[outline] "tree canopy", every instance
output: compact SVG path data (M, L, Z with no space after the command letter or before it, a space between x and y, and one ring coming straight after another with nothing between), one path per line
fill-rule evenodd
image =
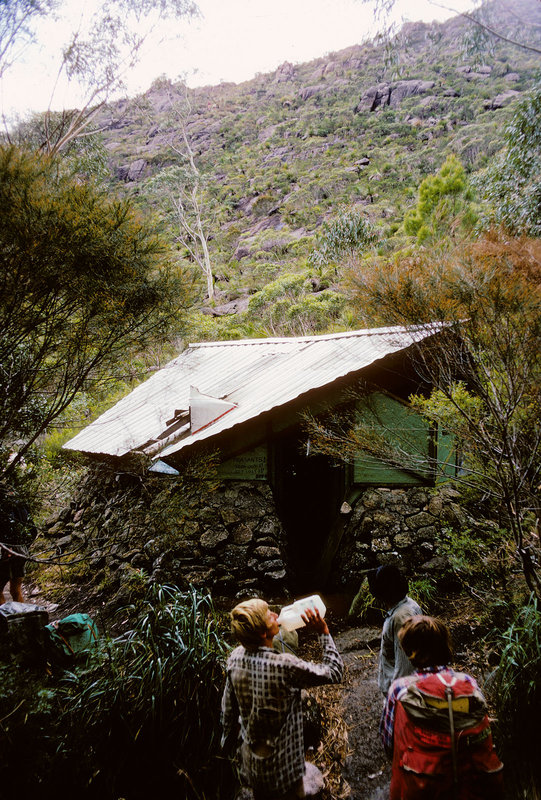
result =
M434 388L429 398L413 398L415 408L454 436L465 454L461 481L477 488L513 536L529 587L541 595L541 582L535 567L538 547L533 530L538 507L537 492L541 470L541 429L539 412L541 401L541 242L535 239L516 239L502 233L487 233L474 242L462 242L444 252L419 251L414 255L399 253L352 271L353 299L364 322L386 324L448 323L431 350L418 353L418 368Z
M126 202L112 200L94 188L76 181L59 170L55 162L11 147L0 149L0 437L3 448L3 469L11 469L43 431L68 406L78 392L89 385L120 361L126 361L132 348L144 348L149 341L162 336L187 299L187 283L166 252L166 246ZM7 467L9 449L17 454Z
M478 181L486 199L490 205L489 218L498 224L502 224L511 232L536 236L541 235L541 126L539 122L541 118L541 83L517 107L505 131L506 146Z
M77 28L71 31L59 51L57 76L50 90L49 107L44 109L41 148L50 154L58 153L75 138L88 134L89 126L99 109L114 95L125 89L126 74L138 63L145 43L155 34L161 23L177 18L195 16L199 11L193 0L101 0L90 10L81 5ZM36 40L35 25L38 17L62 14L63 0L2 0L0 18L0 79L18 59L22 51ZM51 107L58 86L62 81L79 85L83 99L79 108L65 109L59 113L52 113Z

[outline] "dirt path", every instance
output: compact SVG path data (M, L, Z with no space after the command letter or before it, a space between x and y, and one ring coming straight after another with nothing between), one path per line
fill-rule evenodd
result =
M380 629L364 627L349 629L336 634L334 638L343 657L346 667L346 683L343 689L342 700L344 719L348 728L349 753L342 773L350 788L349 800L385 800L388 796L390 777L390 766L383 750L378 730L382 706L382 698L377 685L377 664L380 635Z

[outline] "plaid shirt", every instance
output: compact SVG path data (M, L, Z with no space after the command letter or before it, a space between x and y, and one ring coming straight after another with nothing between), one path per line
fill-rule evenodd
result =
M308 662L288 653L279 653L265 646L252 651L240 646L233 651L227 662L227 679L222 701L222 747L237 743L240 724L241 749L241 774L248 785L270 794L285 793L304 776L304 751L301 689L324 684L340 682L343 672L343 662L330 635L320 635L323 652L323 663Z
M380 722L379 731L387 754L391 756L393 752L393 743L394 725L396 705L400 698L402 691L409 685L414 682L421 676L425 674L433 674L444 671L452 675L455 671L445 666L434 666L425 668L417 671L410 675L398 679L393 682L389 691ZM469 682L476 689L477 685L473 677L461 672L461 677Z

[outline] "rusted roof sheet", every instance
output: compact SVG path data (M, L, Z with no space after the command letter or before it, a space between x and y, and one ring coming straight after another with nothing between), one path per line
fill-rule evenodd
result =
M286 404L308 391L331 384L339 378L358 371L384 357L401 350L438 332L439 326L430 324L407 329L401 327L372 329L309 337L244 340L191 344L183 353L138 387L63 446L69 449L94 454L121 456L133 451L143 451L156 456L164 457L257 417L263 413ZM190 403L190 387L195 387L201 393L235 404L230 411L202 429L192 434L187 422Z

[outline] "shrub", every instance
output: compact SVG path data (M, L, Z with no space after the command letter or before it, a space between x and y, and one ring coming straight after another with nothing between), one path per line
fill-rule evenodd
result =
M539 758L539 739L537 732L541 710L541 610L538 600L532 596L529 602L521 609L512 625L501 636L502 653L497 675L497 694L495 701L499 719L498 736L507 772L507 782L515 784L517 789L517 797L538 797L541 784L541 762Z
M438 552L446 557L449 567L449 573L465 587L475 586L479 589L488 586L492 587L499 582L505 585L508 579L508 571L507 552L510 548L508 532L494 526L489 523L472 528L467 528L456 530L447 527L438 535Z
M433 608L438 596L438 590L433 580L427 577L423 577L410 581L409 586L408 595L414 599L422 609L428 609Z
M357 593L353 599L348 614L348 620L368 624L371 619L372 613L376 609L374 596L370 592L367 578L364 578Z
M219 756L219 711L226 647L218 631L211 598L192 588L183 594L170 587L156 586L140 608L134 628L119 638L104 641L84 670L29 682L28 675L1 682L0 704L4 758L0 760L0 778L6 795L60 799L76 797L86 800L110 800L176 796L191 800L218 800L232 796L232 773L229 763ZM123 615L135 612L124 608Z
M92 753L93 771L86 774L86 780L98 789L99 793L114 791L114 797L164 796L175 793L187 797L200 797L216 783L226 789L227 781L219 773L223 771L223 762L218 761L220 691L222 682L221 661L225 654L225 646L216 631L211 598L191 589L184 594L167 587L154 588L133 630L123 637L110 642L92 669L72 680L69 689L69 703L66 714L71 742L78 742L81 760L86 753Z
M349 256L361 253L369 247L376 243L378 237L366 215L365 210L356 206L343 211L329 222L324 224L321 232L318 237L318 247L310 254L309 264L315 268L335 264Z

